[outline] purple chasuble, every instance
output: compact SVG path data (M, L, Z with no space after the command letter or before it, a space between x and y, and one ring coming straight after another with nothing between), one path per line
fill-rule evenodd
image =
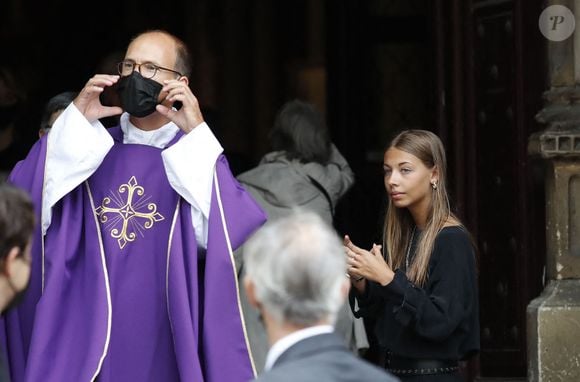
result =
M235 269L231 252L265 221L264 213L233 177L223 156L217 159L210 211L207 254L198 251L191 220L190 205L170 187L163 166L160 149L148 146L123 144L120 128L110 130L116 142L99 168L89 179L63 198L53 209L52 221L44 240L44 252L38 231L33 250L33 272L30 292L21 306L5 317L3 334L12 381L220 381L247 381L254 376L240 314ZM12 182L29 190L36 201L39 217L46 143L43 139L31 151L27 159L16 167L11 177Z

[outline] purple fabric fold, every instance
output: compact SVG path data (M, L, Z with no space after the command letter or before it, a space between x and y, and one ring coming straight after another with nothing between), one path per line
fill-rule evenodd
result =
M216 165L217 178L220 192L213 192L209 222L223 222L220 215L225 217L225 224L211 224L208 235L208 249L205 269L204 292L205 302L203 336L203 349L206 377L212 381L246 381L254 378L246 345L244 332L236 329L242 328L241 309L236 291L236 272L233 263L233 254L229 251L236 249L253 231L252 227L257 227L263 223L265 216L257 204L231 175L224 157L220 157ZM246 364L246 369L234 369L227 365ZM222 239L227 236L232 247L228 249L228 242ZM245 209L239 209L240 205L246 205ZM221 203L218 199L219 194Z
M35 235L33 254L33 271L30 290L23 304L3 321L3 340L13 381L90 381L96 375L99 382L125 380L154 381L246 381L254 377L240 316L235 269L229 243L235 248L265 221L264 213L233 177L223 156L216 163L218 187L213 190L210 214L207 253L199 253L191 221L190 205L171 189L164 171L159 148L140 145L125 145L117 141L97 171L86 182L64 197L53 209L52 221L45 238L44 265L44 291L42 291L42 249L39 229ZM47 141L41 140L11 174L12 182L30 191L36 203L39 220Z

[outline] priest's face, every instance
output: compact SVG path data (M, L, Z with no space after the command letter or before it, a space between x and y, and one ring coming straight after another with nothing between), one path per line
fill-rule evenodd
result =
M162 69L165 68L175 70L175 66L177 57L177 51L175 41L165 34L157 32L150 32L137 37L129 46L125 56L125 60L129 60L139 64L150 63L160 68L151 79L164 86L163 81L172 79L176 79L176 73ZM162 92L159 96L159 101L163 100L168 93ZM141 69L137 65L134 70Z

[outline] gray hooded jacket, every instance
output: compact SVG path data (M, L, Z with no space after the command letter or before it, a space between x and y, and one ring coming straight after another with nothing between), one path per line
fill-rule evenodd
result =
M267 211L269 221L288 215L293 207L298 207L316 212L331 225L332 221L331 207L327 198L312 182L309 178L310 176L325 189L331 200L334 207L338 201L354 183L354 175L349 165L333 144L329 163L325 166L315 162L303 163L297 160L287 160L284 151L271 152L265 155L257 167L239 175L238 179L247 189L262 207Z

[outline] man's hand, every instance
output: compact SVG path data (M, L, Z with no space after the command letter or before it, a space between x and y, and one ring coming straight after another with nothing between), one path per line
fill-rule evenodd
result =
M111 86L117 82L120 76L116 75L113 75L97 74L89 80L85 86L80 92L73 102L77 108L85 117L90 123L102 118L121 114L123 112L122 108L114 106L110 107L102 105L100 101L99 96L107 86Z
M165 100L172 102L179 101L182 103L182 107L178 110L174 110L165 106L160 104L155 107L157 111L172 121L182 130L187 134L204 121L197 99L193 94L186 81L174 80L167 80L163 82L165 84L161 92L166 92L168 93Z

